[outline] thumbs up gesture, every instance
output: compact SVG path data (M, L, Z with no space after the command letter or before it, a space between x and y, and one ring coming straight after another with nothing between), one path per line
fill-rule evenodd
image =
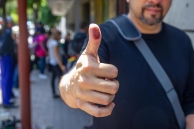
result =
M100 45L101 41L101 35L100 28L95 24L91 24L89 28L89 40L88 44L86 48L81 55L76 65L68 74L63 76L59 85L62 98L66 103L68 105L73 108L79 108L84 111L96 117L103 117L107 116L111 114L115 104L112 102L119 87L119 83L113 78L117 78L118 71L116 67L110 64L108 64L100 63L100 61L98 57L98 49ZM97 106L99 105L104 105L102 106Z

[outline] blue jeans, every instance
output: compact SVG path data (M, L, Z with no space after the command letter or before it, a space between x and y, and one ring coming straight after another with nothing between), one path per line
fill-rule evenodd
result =
M46 65L46 57L39 57L39 69L41 74L44 74L44 72Z
M0 61L1 77L1 83L2 95L3 103L4 105L8 105L10 104L10 100L12 96L12 92L13 78L13 74L14 66L13 57L8 55L5 55L1 57Z
M19 85L18 80L18 65L16 65L14 70L13 79L13 86L14 88L18 88L18 83Z

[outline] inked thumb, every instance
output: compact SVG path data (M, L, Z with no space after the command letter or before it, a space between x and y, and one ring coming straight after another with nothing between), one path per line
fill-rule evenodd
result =
M85 53L96 57L97 59L98 55L97 57L98 53L98 49L100 45L101 39L101 32L99 26L96 24L90 24L89 29L89 40L87 46L85 50Z

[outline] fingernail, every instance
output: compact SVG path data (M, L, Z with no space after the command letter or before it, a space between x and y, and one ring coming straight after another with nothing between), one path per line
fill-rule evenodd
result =
M93 28L92 33L93 31L93 36L95 39L99 39L100 37L100 33L98 29L99 28Z

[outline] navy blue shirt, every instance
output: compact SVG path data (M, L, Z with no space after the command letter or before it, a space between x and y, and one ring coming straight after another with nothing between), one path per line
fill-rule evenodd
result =
M2 35L0 35L0 55L12 55L10 56L14 55L14 42L11 35L12 31L11 33L11 29L8 28L7 27Z
M111 22L108 22L101 25L100 27L102 35L102 39L99 51L100 62L115 65L118 69L118 76L116 79L119 81L120 85L119 89L115 97L114 101L116 105L111 115L103 118L93 118L93 129L179 129L178 125L172 106L167 97L161 85L144 58L136 47L133 42L125 39ZM157 59L164 69L171 80L176 90L182 107L186 115L194 113L194 52L189 38L185 33L164 23L162 25L162 30L156 34L142 34L143 39L144 39Z

